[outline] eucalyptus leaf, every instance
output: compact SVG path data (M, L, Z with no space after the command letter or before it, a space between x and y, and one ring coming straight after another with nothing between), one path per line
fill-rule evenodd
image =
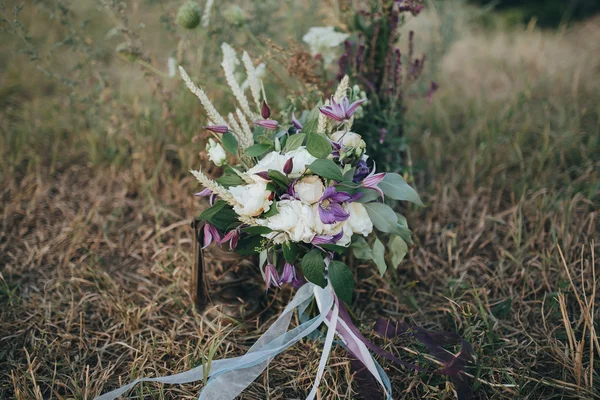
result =
M343 177L344 181L352 182L354 177L355 171L356 173L356 169L355 167L351 167L349 164L345 166L350 168L345 168L345 170L343 174Z
M343 180L343 176L340 168L336 163L331 160L327 159L318 159L313 162L308 168L314 173L324 178L339 181Z
M269 228L265 226L250 226L248 227L240 229L244 232L251 234L267 234L272 232L273 231Z
M308 134L312 133L316 133L318 128L318 121L320 112L318 107L315 107L309 112L303 125L302 132Z
M392 235L388 244L388 247L391 254L391 261L394 268L397 268L401 262L402 262L408 251L408 247L407 244L400 236Z
M350 247L352 250L353 254L357 259L364 260L373 260L373 252L371 248L367 242L364 237L358 236L352 243Z
M338 297L347 304L351 304L354 285L354 278L350 269L342 261L331 261L328 267L328 275L335 292Z
M396 200L404 200L409 201L421 206L424 206L416 191L398 174L394 173L387 173L383 179L378 185L385 195Z
M264 144L258 143L260 144L255 144L249 147L245 150L245 155L251 157L258 157L262 155L267 151L272 148L272 144Z
M244 180L236 174L235 173L231 174L225 174L215 180L215 181L225 187L230 187L234 186L243 185L245 184Z
M325 263L322 255L320 251L316 249L312 249L302 257L301 266L303 272L306 279L315 284L319 286L324 288L327 283L325 277Z
M273 203L269 209L269 210L263 213L260 217L263 218L268 218L278 214L279 212L279 210L277 208L275 203Z
M307 134L307 142L306 147L308 152L315 157L321 159L325 159L331 154L332 150L331 144L328 138L321 134L312 132Z
M225 150L232 154L237 154L238 147L238 143L236 139L231 132L227 132L222 135L222 143Z
M363 195L360 199L356 200L361 203L367 203L372 202L380 198L381 197L379 193L375 190L361 187L357 191L363 193Z
M289 178L279 171L270 169L269 171L268 169L268 177L270 178L281 187L285 189L289 186L290 182L291 182Z
M298 149L303 143L306 137L306 134L302 133L296 133L298 134L290 135L288 138L284 148L284 152L289 152Z
M382 203L366 203L364 205L370 218L374 225L379 231L387 233L394 232L397 228L397 223L398 221L397 216L393 209L387 205Z
M199 220L208 221L215 215L223 209L227 204L224 200L219 200L214 203L215 204L210 207L202 212L197 219Z
M382 276L387 270L387 264L385 260L385 248L382 242L376 237L373 247L373 260L377 266L380 273Z

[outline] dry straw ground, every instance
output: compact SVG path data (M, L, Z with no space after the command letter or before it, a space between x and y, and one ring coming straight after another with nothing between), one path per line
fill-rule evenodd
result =
M441 89L431 105L412 106L409 127L416 185L428 207L406 210L417 244L399 268L382 280L371 267L362 267L355 308L367 334L376 314L403 320L433 329L457 331L473 345L477 359L469 369L476 399L600 399L599 288L598 208L600 201L600 20L595 19L560 32L540 32L532 26L507 32L474 31L463 35L448 52L439 71ZM15 52L13 42L4 42L0 59L0 150L0 399L89 398L136 377L161 375L191 368L213 353L216 358L242 354L292 295L282 292L259 319L243 325L230 325L226 319L201 316L192 309L189 291L192 234L188 222L205 204L190 196L198 187L186 171L200 162L195 156L200 146L189 141L201 125L201 120L180 121L173 127L147 115L143 100L115 85L103 92L102 105L114 111L96 127L82 124L85 108L68 108L64 91ZM241 398L248 399L302 398L317 368L320 344L305 340L277 359ZM452 385L442 377L408 371L384 362L398 399L451 399ZM321 398L357 398L346 352L335 349L322 383ZM135 398L195 398L203 383L178 387L140 386L130 394ZM200 110L187 94L176 94L174 111L200 118ZM133 73L115 58L113 75ZM391 350L407 358L399 343L390 343Z

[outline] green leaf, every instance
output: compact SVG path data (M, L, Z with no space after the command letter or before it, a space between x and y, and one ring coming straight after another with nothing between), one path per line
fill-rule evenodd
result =
M272 148L272 144L262 144L258 143L260 144L255 144L249 147L245 150L245 155L249 156L250 157L257 157L262 155L267 151Z
M347 304L351 304L354 285L354 278L351 271L343 262L337 261L331 261L328 267L328 273L330 280L335 292L339 298Z
M235 155L237 153L238 147L238 143L235 137L229 132L227 132L222 135L222 142L224 149L230 153Z
M268 177L270 178L277 184L281 187L285 189L287 189L290 183L291 182L289 178L279 171L270 169L269 171L268 169Z
M271 233L273 231L269 228L264 226L250 226L248 227L240 229L244 232L251 234L259 234L259 235Z
M352 250L354 255L357 259L366 260L373 260L373 252L371 248L367 242L364 237L358 236L355 240L350 246Z
M302 259L301 264L302 270L306 279L323 288L326 286L325 271L325 263L323 259L322 255L320 251L316 249L312 249L312 250L305 254Z
M296 260L297 251L297 247L296 243L295 243L288 241L282 244L282 248L284 257L287 263L294 264Z
M379 231L387 233L394 232L397 227L397 223L398 221L396 213L392 209L392 208L382 203L366 203L364 205L370 218L374 225Z
M230 187L234 186L243 185L245 184L244 180L236 174L225 174L220 177L216 179L216 182L226 187Z
M275 203L273 203L269 209L269 210L263 213L260 217L263 218L268 218L278 214L279 212L277 208Z
M357 191L363 193L363 195L359 200L358 198L357 202L364 203L368 203L376 200L380 198L381 197L379 193L376 190L364 188L360 187Z
M303 125L302 132L308 134L317 132L319 115L320 115L320 112L318 107L314 107L310 112L306 118L306 120Z
M321 244L319 246L326 250L332 251L337 253L339 254L343 254L347 251L347 247L342 246L333 244Z
M298 149L303 143L306 137L306 134L302 133L298 133L288 137L284 148L284 152L289 152Z
M340 181L343 180L343 175L342 175L340 167L331 160L327 159L319 159L310 164L308 168L314 173L324 178Z
M412 232L408 227L407 221L405 217L403 215L396 213L398 218L398 220L397 229L392 233L394 233L400 236L408 245L412 245L413 243L412 236Z
M357 168L351 167L348 170L347 168L343 175L343 177L344 181L352 182L353 184L353 178ZM349 165L346 165L346 167L349 167Z
M391 261L394 268L397 268L401 262L402 262L408 251L408 247L406 242L399 236L393 235L390 239L388 245L391 255Z
M257 248L260 248L262 243L263 237L257 235L253 235L239 240L238 244L235 250L235 253L245 256L251 255L257 253Z
M224 208L227 204L226 202L222 200L217 200L214 205L205 210L199 215L198 220L208 221L215 215Z
M219 229L223 231L228 231L231 227L237 223L239 224L238 219L238 215L233 210L231 206L227 205L213 216L210 218L209 222Z
M320 159L324 159L330 155L332 150L331 145L328 139L323 134L313 132L307 134L307 143L306 147L308 152L315 157Z
M409 201L421 206L424 206L416 191L409 185L406 182L399 174L393 173L386 173L385 177L378 185L385 195L396 200L404 200Z
M381 275L385 273L388 268L385 259L385 248L381 241L376 237L373 247L373 260L377 266Z

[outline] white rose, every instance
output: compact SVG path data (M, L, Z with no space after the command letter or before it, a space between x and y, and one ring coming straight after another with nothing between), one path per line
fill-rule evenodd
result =
M346 247L347 246L351 243L351 240L353 233L352 229L348 226L348 221L346 221L341 225L341 229L343 229L343 234L341 238L335 244L337 245Z
M228 189L235 199L239 204L234 207L234 211L239 215L254 217L259 215L264 212L268 211L272 202L269 198L271 196L271 192L266 190L266 183L254 183L254 184L235 186Z
M261 172L265 172L269 170L276 170L281 172L287 159L284 155L280 154L279 152L273 151L261 159L254 167L250 168L247 172L248 175L252 176L252 178L259 182L265 182L263 179L255 175L256 173Z
M222 146L211 138L210 138L206 146L207 151L210 159L216 166L222 166L226 163L227 157L225 152Z
M306 172L307 166L313 163L316 159L316 157L312 156L304 146L302 146L297 149L293 151L289 152L284 155L284 162L291 158L293 159L293 166L292 171L287 175L291 178L297 178Z
M316 175L312 175L303 178L295 184L294 189L297 197L301 200L307 203L312 204L316 203L322 196L325 188L320 177Z
M362 234L364 236L368 236L373 230L373 224L368 214L366 209L363 204L354 202L352 203L347 203L344 208L349 213L349 217L346 222L348 227L352 233Z
M294 242L301 242L310 243L315 236L314 227L314 220L311 206L304 203L298 200L282 200L277 203L279 213L264 220L259 221L262 225L266 226L272 230L266 237L274 239L276 243L280 243L286 240L290 240Z
M331 134L331 139L339 143L345 147L351 147L357 149L362 150L366 148L366 144L362 138L359 134L352 132L338 131Z

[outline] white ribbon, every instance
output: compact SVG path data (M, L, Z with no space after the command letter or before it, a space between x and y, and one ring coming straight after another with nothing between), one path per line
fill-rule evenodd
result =
M210 378L200 394L199 400L233 400L263 372L273 358L316 330L323 323L329 325L320 362L314 384L306 400L314 400L332 347L338 322L343 330L350 332L353 348L360 349L360 359L383 387L389 400L391 392L389 380L379 365L375 363L365 345L354 336L343 320L338 320L339 311L331 284L324 288L308 283L301 287L277 320L271 326L243 356L212 361L208 374ZM100 396L95 400L113 400L125 393L139 382L157 382L167 384L184 384L204 379L204 370L202 364L188 371L164 377L138 379L129 384ZM293 311L297 308L302 315L314 296L321 314L288 331Z

